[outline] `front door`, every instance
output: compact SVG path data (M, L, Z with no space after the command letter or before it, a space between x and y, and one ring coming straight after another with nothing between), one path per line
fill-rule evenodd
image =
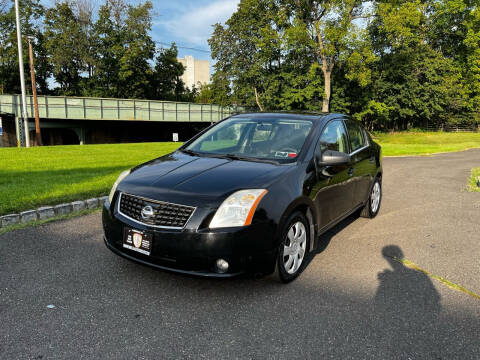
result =
M343 122L340 120L334 120L329 122L323 130L321 134L315 150L315 160L317 177L316 184L314 188L314 199L318 212L318 223L320 229L326 226L342 216L352 209L353 185L352 179L351 164L347 164L332 166L322 166L318 164L321 154L326 150L331 150L349 153L348 140Z

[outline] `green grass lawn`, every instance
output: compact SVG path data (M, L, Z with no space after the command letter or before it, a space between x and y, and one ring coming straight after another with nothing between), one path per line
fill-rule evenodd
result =
M134 166L172 151L181 145L180 143L142 143L138 144L66 146L21 148L0 148L0 215L31 209L43 205L57 204L63 202L84 199L108 194L113 183L120 172Z
M477 181L480 180L480 167L476 167L478 168L472 168L471 172L471 176L469 180L468 187L469 190L471 191L480 192L480 187L477 186Z
M179 147L181 143L142 143L140 144L92 145L78 146L64 146L24 148L0 148L0 215L32 209L42 205L49 205L92 197L106 195L120 172L141 163L168 153ZM480 133L394 133L392 134L376 134L377 141L382 145L384 156L395 155L424 155L437 152L456 151L480 146ZM475 176L480 176L478 168Z
M401 132L397 133L375 133L375 139L382 147L382 151L385 156L418 155L427 155L435 153L457 151L473 148L480 147L480 132L476 133L455 133L433 132Z

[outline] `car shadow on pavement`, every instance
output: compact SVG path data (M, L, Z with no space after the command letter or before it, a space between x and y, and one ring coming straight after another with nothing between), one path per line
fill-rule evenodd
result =
M358 219L360 215L360 211L356 211L351 215L346 218L318 237L317 242L317 246L316 250L313 254L319 254L325 251L333 237Z

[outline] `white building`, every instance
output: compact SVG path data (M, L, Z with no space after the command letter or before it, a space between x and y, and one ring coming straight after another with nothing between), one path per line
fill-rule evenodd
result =
M185 56L185 58L178 58L179 62L186 67L184 74L182 75L182 79L186 86L191 89L195 85L196 88L199 88L201 84L208 84L210 81L210 65L208 60L198 60L191 56Z

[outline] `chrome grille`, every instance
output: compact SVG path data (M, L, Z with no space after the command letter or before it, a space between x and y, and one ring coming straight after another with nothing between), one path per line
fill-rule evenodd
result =
M195 209L194 207L187 206L153 200L124 193L121 192L118 209L121 214L138 222L148 225L170 228L183 228L193 213ZM151 206L153 210L153 215L147 219L143 218L141 213L144 206Z

